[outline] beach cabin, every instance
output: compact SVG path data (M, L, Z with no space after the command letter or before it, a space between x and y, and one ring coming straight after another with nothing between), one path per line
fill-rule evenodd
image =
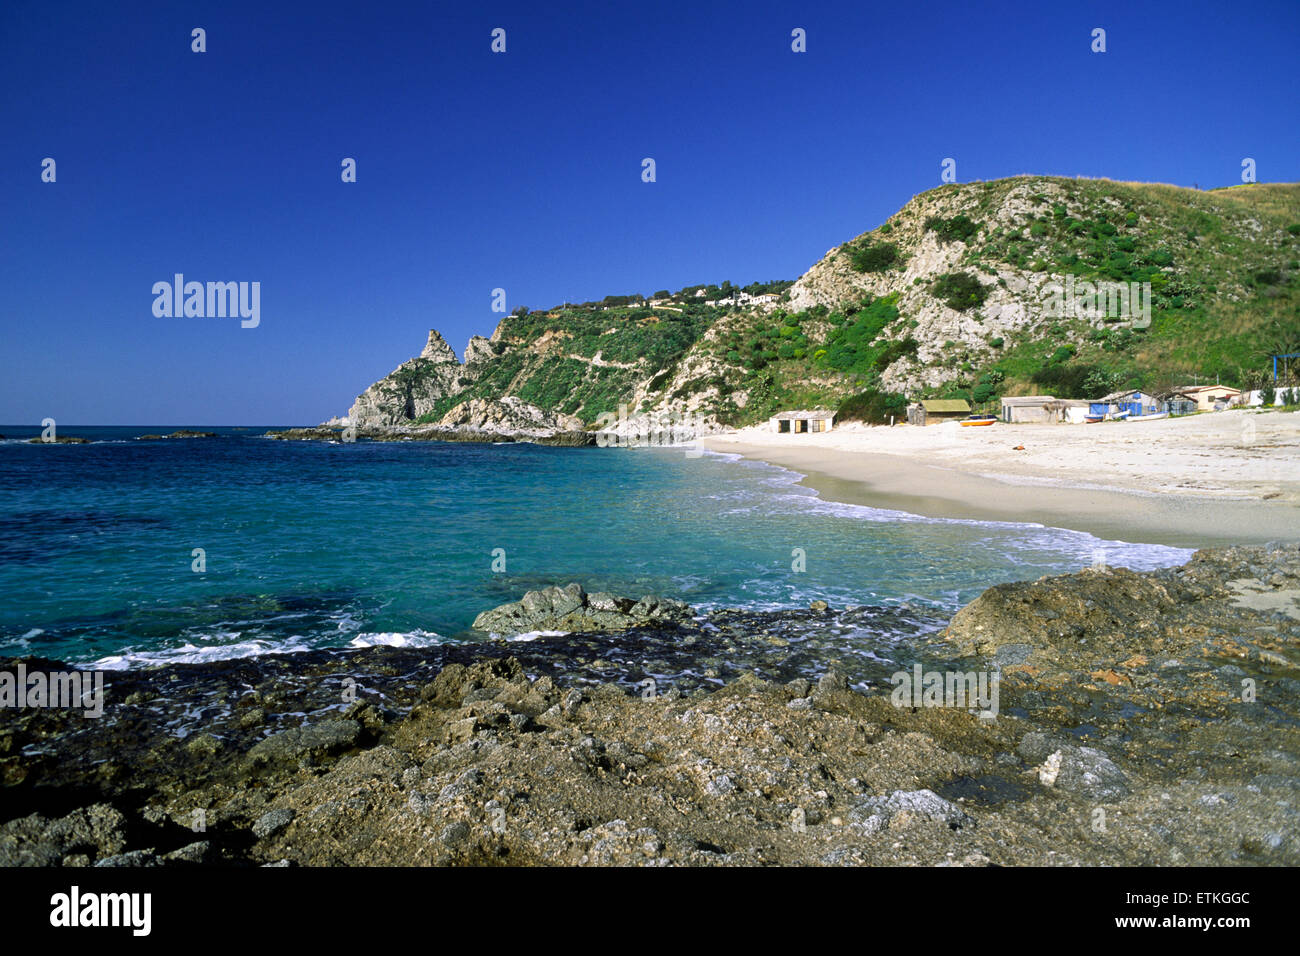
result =
M1049 394L1039 396L1006 396L1001 399L1001 420L1006 423L1046 423L1060 421L1050 407L1056 400Z
M1240 390L1228 386L1199 386L1181 387L1177 389L1178 394L1195 403L1197 411L1208 411L1219 410L1239 401Z
M1082 400L1058 400L1052 404L1060 409L1061 420L1069 424L1084 424L1090 409L1090 403Z
M934 399L920 401L908 406L907 413L908 423L921 426L941 424L946 421L955 421L967 417L971 411L969 404L964 399Z
M1061 423L1082 424L1089 411L1089 403L1081 400L1057 399L1049 395L1040 396L1011 396L1003 398L1001 420L1007 423L1024 423L1057 424Z
M801 410L777 413L771 420L772 430L778 433L809 433L830 431L833 427L834 413L824 410Z
M1139 390L1126 390L1109 394L1098 401L1090 402L1089 411L1090 416L1116 416L1127 412L1129 417L1137 417L1165 413L1169 410L1166 402Z

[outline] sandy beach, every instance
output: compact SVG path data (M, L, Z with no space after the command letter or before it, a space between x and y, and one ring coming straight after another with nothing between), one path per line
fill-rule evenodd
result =
M803 483L829 499L932 516L1034 522L1093 533L1105 538L1191 547L1300 540L1300 413L1228 411L1146 422L1119 422L1088 425L1008 425L973 428L950 423L930 426L864 426L853 422L822 434L775 434L767 424L713 436L702 443L711 450L766 461L807 475Z

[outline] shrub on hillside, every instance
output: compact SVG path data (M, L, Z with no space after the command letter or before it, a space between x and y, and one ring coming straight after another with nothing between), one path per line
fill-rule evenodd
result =
M877 360L888 347L875 341L886 326L898 319L899 315L896 305L897 293L880 299L870 299L849 318L841 316L825 342L824 363L841 371L866 373L877 366Z
M1043 386L1057 398L1086 399L1095 399L1116 389L1124 379L1120 373L1105 368L1084 363L1060 363L1047 365L1031 375L1031 382Z
M988 294L986 287L972 274L964 272L942 275L931 287L932 294L953 309L961 311L982 305Z
M865 244L854 249L851 254L851 267L858 272L878 272L886 270L897 260L898 252L897 246L893 243L883 242L872 244Z
M967 241L979 231L980 226L962 213L949 219L933 216L927 218L924 225L927 231L934 231L942 245L954 241Z
M888 424L891 418L900 419L905 416L907 401L905 396L897 393L882 392L872 387L844 400L836 413L836 420L841 421L860 421L872 424Z
M875 358L873 365L876 369L883 371L896 361L904 357L915 357L919 350L919 342L913 336L906 336L904 339L886 341L883 349Z

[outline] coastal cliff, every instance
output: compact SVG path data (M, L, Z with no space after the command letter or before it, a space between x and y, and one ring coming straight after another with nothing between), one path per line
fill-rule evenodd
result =
M373 384L358 397L348 412L348 421L358 426L391 426L409 424L427 413L436 406L439 400L462 391L470 379L454 352L437 331L430 329L426 344L419 355L401 364L389 375Z
M822 407L839 410L840 417L886 421L909 400L951 396L993 408L1001 395L1052 394L1059 398L1093 398L1124 387L1155 391L1198 377L1253 388L1269 354L1298 350L1294 316L1300 305L1300 184L1256 184L1206 191L1164 185L1021 175L989 182L950 184L919 194L879 226L831 248L796 281L691 286L647 295L620 295L533 311L522 307L502 318L491 336L470 338L463 365L435 330L423 351L361 394L347 417L359 427L434 425L465 402L519 400L534 428L540 414L567 417L543 427L595 429L602 415L654 413L690 420L697 431L752 424L783 408ZM1126 315L1107 311L1119 300L1086 298L1107 283L1139 290ZM1069 303L1051 301L1053 284L1071 287Z

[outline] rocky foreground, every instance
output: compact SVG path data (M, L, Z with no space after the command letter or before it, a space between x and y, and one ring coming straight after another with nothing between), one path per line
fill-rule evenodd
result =
M1300 547L1200 551L1186 566L1144 574L1109 568L991 588L920 646L893 647L890 660L855 654L864 627L887 628L899 611L856 609L679 618L673 605L626 631L432 649L301 655L108 675L108 712L98 721L57 710L5 711L0 721L0 864L90 865L213 863L307 865L1189 864L1298 864L1300 852ZM896 692L897 674L916 664L925 671L997 674L996 717ZM489 620L535 625L521 613L629 614L634 606L555 589Z

